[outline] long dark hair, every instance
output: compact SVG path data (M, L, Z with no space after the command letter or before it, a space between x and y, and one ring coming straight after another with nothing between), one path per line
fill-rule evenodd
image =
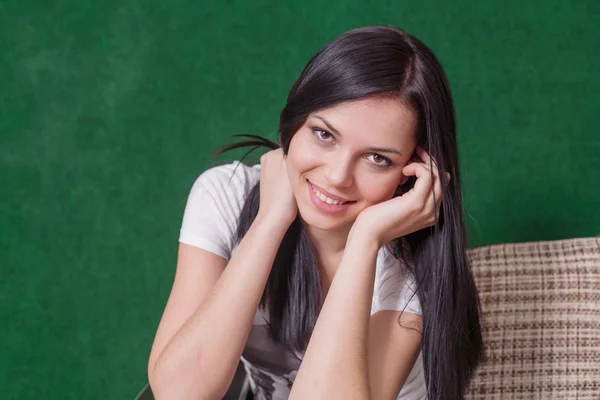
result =
M377 96L397 99L412 108L417 116L417 143L436 159L441 169L450 173L452 178L449 183L444 174L439 174L444 194L438 221L433 227L418 231L390 243L392 254L402 261L414 276L423 316L423 361L429 399L461 399L476 368L483 358L479 298L466 255L466 239L463 218L454 107L447 79L439 62L430 49L414 37L397 28L384 26L373 26L351 30L339 36L316 53L308 63L292 87L280 116L277 144L256 135L239 135L250 140L225 146L217 154L240 147L266 147L272 149L281 147L286 155L292 138L311 113L345 102ZM298 219L289 227L279 248L259 306L269 310L270 334L275 341L293 350L305 349L317 319L323 299L321 284L312 246ZM260 191L257 183L246 200L238 223L237 242L243 238L258 213ZM410 260L403 249L402 240L409 246Z

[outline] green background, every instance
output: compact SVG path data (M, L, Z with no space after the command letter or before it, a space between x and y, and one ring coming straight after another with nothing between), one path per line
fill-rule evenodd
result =
M596 212L600 197L600 106L600 1L411 1L288 2L151 0L60 1L0 1L0 247L1 259L0 397L4 399L131 399L146 382L146 363L153 336L173 279L179 229L187 194L196 177L205 169L233 158L212 158L210 153L237 133L255 133L274 138L280 111L292 84L311 55L341 32L364 25L389 24L399 26L423 40L436 52L448 74L456 104L470 247L496 243L588 236L600 234L600 213Z

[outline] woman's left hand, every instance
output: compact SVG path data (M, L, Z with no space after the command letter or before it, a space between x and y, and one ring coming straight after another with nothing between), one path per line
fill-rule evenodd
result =
M416 176L417 180L412 188L405 194L366 208L358 216L351 230L351 235L358 235L369 240L375 240L379 247L394 239L434 225L439 214L442 200L442 192L437 162L422 147L417 147L415 151L419 159L408 164L401 171L406 176ZM448 183L450 180L450 174L446 172ZM431 165L433 169L432 174L430 170Z

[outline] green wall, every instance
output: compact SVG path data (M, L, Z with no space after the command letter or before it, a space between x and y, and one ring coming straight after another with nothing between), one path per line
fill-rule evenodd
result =
M600 178L599 92L600 0L487 2L411 1L280 2L172 0L168 1L14 1L0 1L0 308L0 397L7 399L131 399L144 384L148 351L174 275L179 226L188 192L196 176L207 167L230 159L212 159L210 153L237 133L256 133L275 138L279 113L291 85L311 55L340 32L363 25L388 24L399 25L423 40L435 51L447 71L456 101L465 198L471 247L485 244L598 235L600 231Z

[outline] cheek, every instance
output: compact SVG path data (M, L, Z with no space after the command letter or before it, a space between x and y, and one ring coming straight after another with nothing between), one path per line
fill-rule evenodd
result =
M300 180L302 174L318 166L319 165L318 158L318 154L308 141L306 137L306 133L301 129L295 134L290 143L287 157L288 169L291 178L298 180Z
M368 179L361 179L359 187L360 192L367 206L377 204L387 200L391 199L399 183L399 179L378 179L371 177Z

